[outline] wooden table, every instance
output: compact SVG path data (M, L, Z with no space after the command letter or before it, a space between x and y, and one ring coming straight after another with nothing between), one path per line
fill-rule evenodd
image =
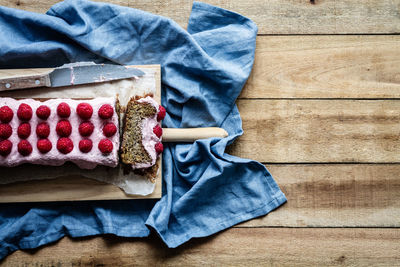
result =
M400 263L400 34L400 0L323 0L278 0L260 1L211 0L206 2L238 12L253 19L259 27L255 64L252 74L237 103L243 119L244 135L229 149L232 154L257 160L265 163L288 198L288 203L265 217L249 221L210 237L191 241L175 250L167 249L155 235L146 239L127 239L110 236L75 239L65 238L58 242L32 251L17 251L3 261L4 265L66 266L73 265L82 266L153 265L259 265L383 265L392 266ZM176 0L155 1L139 0L112 0L117 4L134 7L173 18L185 28L189 17L192 1ZM1 5L44 13L56 0L0 0Z

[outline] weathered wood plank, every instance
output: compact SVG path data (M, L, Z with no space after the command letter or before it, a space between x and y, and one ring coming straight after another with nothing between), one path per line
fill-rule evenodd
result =
M400 33L400 17L398 16L400 5L398 0L372 0L368 1L356 0L337 1L333 0L309 0L305 1L299 0L286 1L276 0L265 1L261 0L251 1L217 0L208 0L204 2L222 7L242 14L252 19L258 25L260 34L308 34L385 33ZM140 0L136 1L126 0L112 0L107 2L136 8L175 19L182 27L186 27L193 1L181 0L154 1ZM0 5L44 13L57 1L53 0L0 0Z
M283 226L288 227L400 227L400 164L330 164L312 165L295 164L293 165L268 165L267 167L287 197L288 202L278 209L267 215L239 225L239 227Z
M240 266L280 265L287 266L330 266L334 265L369 266L374 265L393 266L398 265L400 258L400 229L382 229L356 228L338 229L282 228L234 228L208 238L193 240L177 249L167 249L156 236L149 239L124 239L111 236L81 239L77 241L65 238L55 245L46 247L36 251L35 253L18 251L4 260L4 265L17 266L129 266L135 265L148 266L161 265L166 266L187 265Z
M400 98L400 36L389 35L381 36L355 36L351 35L343 36L258 36L255 62L252 73L240 97L245 98Z
M254 159L263 162L277 163L326 162L372 162L377 163L400 162L400 101L393 100L247 100L238 100L238 105L243 121L244 134L228 149L229 153L242 157Z

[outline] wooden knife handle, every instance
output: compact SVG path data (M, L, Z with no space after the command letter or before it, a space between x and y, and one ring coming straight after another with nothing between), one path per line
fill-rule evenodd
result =
M16 77L4 78L0 79L0 91L13 90L17 89L32 88L37 87L50 86L51 85L50 80L48 74L44 74L46 75L36 75L26 76Z
M228 133L224 129L216 127L205 127L203 128L163 128L162 142L193 142L199 139L204 139L214 137L219 137L223 138L228 136Z

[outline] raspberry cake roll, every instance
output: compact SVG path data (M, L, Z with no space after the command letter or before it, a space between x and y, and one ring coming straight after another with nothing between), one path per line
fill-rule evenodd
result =
M72 162L84 169L92 169L99 165L103 165L111 167L117 167L119 159L118 154L120 144L118 107L115 97L82 100L72 99L51 99L44 101L29 99L0 98L0 166L11 167L26 163L55 166L59 166L68 161Z

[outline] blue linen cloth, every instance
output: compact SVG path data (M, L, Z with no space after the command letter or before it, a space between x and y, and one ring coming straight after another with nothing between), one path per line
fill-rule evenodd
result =
M140 200L44 203L0 204L0 259L18 249L34 248L59 239L65 235L76 237L109 233L126 237L144 237L149 235L150 228L154 229L169 247L176 247L194 237L204 237L239 223L269 213L287 200L265 167L258 162L229 155L224 152L227 145L232 143L242 132L241 120L235 101L248 77L253 65L257 27L252 21L236 13L202 3L194 2L187 31L170 19L134 9L104 3L76 0L57 3L45 14L38 14L0 6L0 68L35 67L55 67L69 62L84 61L106 62L111 61L123 64L162 64L162 103L168 111L163 127L191 127L214 126L222 127L228 131L230 137L199 140L191 144L166 144L163 156L163 196L161 200Z

